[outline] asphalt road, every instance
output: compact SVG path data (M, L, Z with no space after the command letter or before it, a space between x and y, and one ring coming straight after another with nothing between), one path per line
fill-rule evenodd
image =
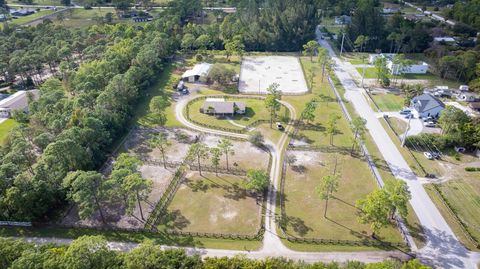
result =
M345 67L343 62L339 59L326 40L316 38L321 46L327 48L331 56L335 63L334 71L337 76L346 90L346 97L353 105L358 114L362 117L367 120L367 127L376 144L395 177L405 181L408 185L412 195L411 204L423 227L427 243L425 247L418 251L418 257L424 262L442 268L477 268L478 254L468 251L459 241L424 189L422 185L410 168L399 151L386 132L365 98L361 88L357 86ZM318 37L321 32L317 32Z

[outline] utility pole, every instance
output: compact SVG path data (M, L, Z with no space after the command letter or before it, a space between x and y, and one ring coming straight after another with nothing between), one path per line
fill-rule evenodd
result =
M345 33L343 33L342 36L341 49L340 54L340 58L342 56L344 43L345 35Z

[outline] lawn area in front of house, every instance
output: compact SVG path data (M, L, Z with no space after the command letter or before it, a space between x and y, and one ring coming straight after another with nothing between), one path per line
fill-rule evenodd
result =
M194 100L187 109L191 120L194 121L222 128L241 130L246 126L255 122L258 120L270 120L270 112L265 106L264 100L244 98L228 98L227 101L244 102L246 106L246 110L245 114L237 114L227 117L223 117L206 114L199 111L204 106L205 99ZM284 116L287 110L283 105L278 113L278 117Z
M391 111L400 111L404 106L404 104L405 100L403 96L390 93L377 93L375 94L371 94L372 97L374 101L380 110L384 112Z
M8 119L1 123L0 124L0 144L3 144L8 136L11 130L17 126L18 124L15 120L11 119Z
M198 172L189 172L184 182L182 183L169 206L167 215L160 227L185 232L199 232L246 235L255 235L260 227L261 217L261 209L262 199L246 191L242 186L244 178L232 175L208 173L204 172L202 177Z

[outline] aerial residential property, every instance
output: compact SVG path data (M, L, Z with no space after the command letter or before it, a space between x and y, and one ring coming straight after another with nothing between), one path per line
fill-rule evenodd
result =
M239 0L219 1L179 0L131 1L9 0L0 2L0 269L143 269L231 269L306 269L317 268L354 269L477 269L480 262L480 74L478 41L480 5L477 1L424 1L420 2L355 0L324 1L308 0Z

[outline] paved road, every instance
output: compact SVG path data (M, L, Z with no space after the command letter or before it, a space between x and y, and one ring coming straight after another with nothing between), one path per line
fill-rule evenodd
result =
M361 88L357 86L347 71L342 61L338 58L333 50L326 41L318 38L320 45L328 49L330 54L336 65L334 69L337 76L346 90L346 97L353 105L358 114L367 120L367 127L382 155L388 164L395 177L405 181L408 185L412 195L411 204L423 227L427 241L427 245L419 251L418 256L422 261L437 267L446 268L477 268L478 254L470 252L459 242L455 235L425 191L422 185L410 168L380 123L374 112L367 102Z

